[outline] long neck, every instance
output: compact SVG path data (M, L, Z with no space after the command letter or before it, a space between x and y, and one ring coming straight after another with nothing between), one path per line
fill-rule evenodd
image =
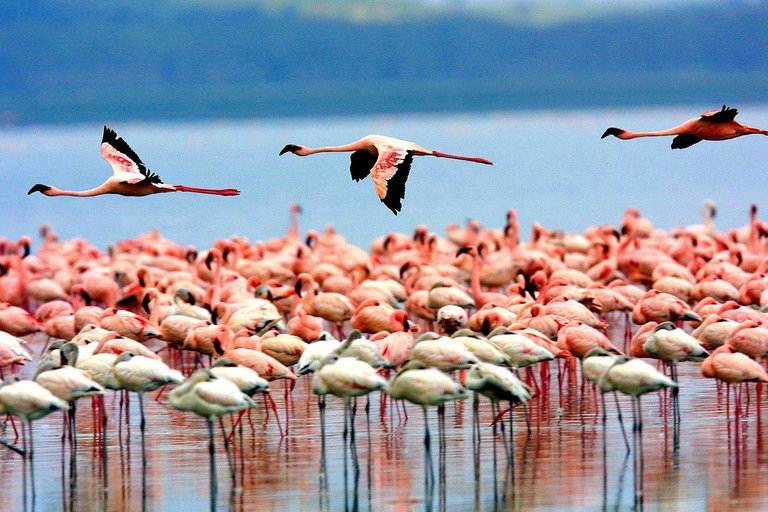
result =
M295 210L291 210L290 215L290 227L287 234L287 238L300 239L301 238L300 233L297 216L297 212Z
M63 196L86 197L90 197L98 195L105 193L105 184L100 185L100 186L93 189L82 191L70 191L62 190L52 187L47 191L46 191L45 195L50 196Z
M327 152L345 152L354 151L362 148L359 143L353 143L341 146L326 147L314 148L306 148L306 155Z
M479 254L471 254L472 259L471 285L472 289L473 297L479 308L481 304L482 295L482 291L480 283L480 275Z
M658 136L677 135L683 132L680 126L662 131L646 132L634 132L626 131L621 134L620 138L625 139L630 139L642 137L651 137Z

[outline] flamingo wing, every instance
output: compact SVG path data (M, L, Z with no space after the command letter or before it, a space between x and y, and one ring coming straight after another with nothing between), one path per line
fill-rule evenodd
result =
M161 184L162 182L157 174L150 171L137 155L123 139L117 136L116 132L104 125L103 137L101 145L101 150L102 156L111 166L114 174L125 173L129 173L144 176L140 183L148 183Z
M689 134L680 134L673 139L671 146L672 149L683 149L691 146L699 142L704 139L697 136Z
M383 203L396 215L401 211L402 205L401 201L405 196L405 185L408 178L413 158L413 150L402 148L385 147L379 148L379 155L376 163L371 170L371 175L375 185L376 192Z
M372 168L375 166L377 159L373 154L366 150L357 150L352 153L350 157L351 162L350 167L350 171L352 179L358 182L367 177L370 173Z
M701 115L701 120L714 123L724 123L733 121L738 113L738 110L734 108L730 108L725 105L724 104L721 110L714 110L706 112Z

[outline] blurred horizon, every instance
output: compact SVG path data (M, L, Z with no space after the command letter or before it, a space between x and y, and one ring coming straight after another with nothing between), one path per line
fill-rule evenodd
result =
M727 103L736 106L765 101L768 84L768 1L616 0L413 0L342 0L315 2L308 0L193 0L146 0L106 3L94 0L26 1L0 0L0 125L68 124L113 121L143 121L345 116L429 112L485 112L515 110L575 110L604 107L706 104L714 107Z

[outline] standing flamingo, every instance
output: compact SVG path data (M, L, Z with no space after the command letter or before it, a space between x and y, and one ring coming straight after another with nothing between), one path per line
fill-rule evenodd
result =
M235 189L210 189L164 184L156 173L151 172L125 141L117 136L116 132L104 126L101 148L102 155L112 168L114 175L101 185L95 188L84 191L70 191L62 190L46 185L36 184L29 190L28 195L34 192L39 192L47 196L65 196L88 197L106 194L117 194L125 196L145 196L158 193L173 192L191 192L227 196L240 195L239 191Z
M724 105L721 110L713 110L705 112L698 118L691 119L674 128L653 132L644 132L636 133L614 127L608 128L604 133L601 138L612 135L623 140L652 136L676 135L671 144L671 149L681 149L689 147L703 140L711 140L715 141L732 139L743 135L756 134L768 135L768 131L749 127L735 121L738 110L734 108L729 108Z
M19 380L3 383L0 387L0 414L8 413L21 419L22 423L24 470L24 489L26 494L26 460L30 461L30 477L32 488L33 509L35 496L33 454L34 456L33 437L31 422L59 410L69 410L67 403L36 382L27 380ZM29 447L26 442L27 430L29 434ZM19 449L2 443L17 452Z
M213 420L227 414L254 407L254 402L240 390L238 386L228 379L215 377L207 370L198 370L188 381L171 392L169 402L175 409L182 411L190 411L205 418L208 424L210 440L209 446L210 460L211 494L210 498L211 510L216 510L217 484L215 466L215 448L214 443ZM229 455L227 438L225 434L224 436L228 459ZM221 426L224 431L223 421Z
M408 178L412 161L414 156L433 156L463 160L492 165L491 161L485 159L459 156L428 150L414 143L380 135L369 135L356 142L342 146L313 148L292 144L288 144L280 151L280 155L290 152L299 156L306 156L323 152L352 152L350 170L352 179L359 182L370 174L374 182L376 191L381 201L396 215L402 210L401 200L405 198L405 184Z
M617 391L630 396L633 400L633 440L635 456L635 475L637 475L635 485L635 499L641 502L643 490L643 476L644 470L642 432L642 417L640 399L641 395L667 388L677 388L678 384L656 370L650 365L639 359L630 359L625 356L618 356L614 362L603 374L598 383L599 388L603 393Z

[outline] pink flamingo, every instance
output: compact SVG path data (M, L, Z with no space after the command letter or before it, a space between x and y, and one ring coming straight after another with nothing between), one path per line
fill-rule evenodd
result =
M125 196L145 196L158 193L173 192L191 192L225 196L240 195L239 191L235 189L210 189L164 184L156 173L151 172L127 143L112 130L105 126L101 146L101 152L103 157L112 167L114 175L101 185L95 188L84 191L68 191L41 184L36 184L29 190L28 195L34 192L39 192L47 196L65 196L88 197L106 194L117 194Z
M637 133L615 127L611 127L606 130L601 138L612 135L623 140L652 136L676 135L671 144L671 149L681 149L689 147L703 140L729 140L743 135L756 134L768 135L768 131L746 126L735 121L738 110L734 108L729 108L724 105L721 110L713 110L705 112L698 118L691 119L674 128L653 132L643 132Z
M352 152L350 171L353 180L360 181L370 174L374 182L376 191L381 201L396 215L402 208L401 199L405 198L405 184L408 178L412 161L414 156L431 156L463 160L492 165L491 161L485 159L459 156L428 150L414 143L380 135L369 135L356 142L342 146L313 148L292 144L288 144L280 151L280 155L290 152L299 156L306 156L323 152Z

